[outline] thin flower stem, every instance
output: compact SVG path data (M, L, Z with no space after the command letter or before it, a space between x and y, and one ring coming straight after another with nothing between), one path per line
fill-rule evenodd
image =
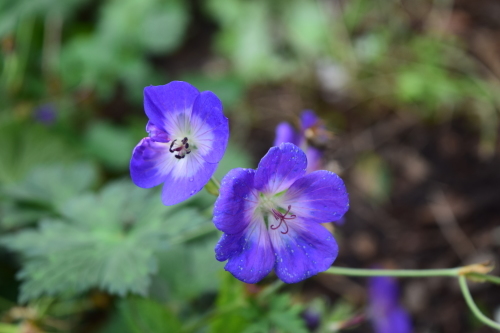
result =
M284 286L285 283L284 282L280 280L276 280L274 283L268 286L259 293L258 297L260 300L264 299L272 294L283 286Z
M211 180L217 188L218 189L220 189L220 184L219 180L212 175Z
M475 303L470 293L469 289L467 285L466 277L462 274L458 279L461 290L466 302L470 309L479 320L485 324L495 329L500 330L500 324L490 319L483 314L479 309Z
M212 176L208 183L205 185L205 189L211 194L215 196L219 196L220 182L213 176Z
M380 276L405 277L433 277L440 276L457 277L460 285L461 290L467 304L476 317L484 324L496 329L500 331L500 324L486 317L479 309L475 303L471 295L467 285L467 278L482 281L487 281L498 284L500 281L500 277L490 276L484 273L491 271L492 267L489 263L485 263L447 269L434 269L412 270L396 269L398 270L382 269L362 269L339 267L332 267L324 273L351 276L367 277Z
M482 282L487 281L491 283L498 284L500 284L500 277L484 274L473 272L474 273L466 274L466 275L470 280Z
M398 269L394 270L386 269L362 269L339 267L332 267L323 273L325 273L341 275L367 277L376 276L410 277L424 277L447 276L451 276L455 277L460 275L461 267L457 268L439 269L430 269L414 270Z

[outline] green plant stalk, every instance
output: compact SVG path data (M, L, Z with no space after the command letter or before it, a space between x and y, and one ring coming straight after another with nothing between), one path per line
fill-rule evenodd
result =
M500 284L500 277L484 274L473 272L474 273L466 274L466 278L467 277L472 280L476 280L480 282L488 282L496 284Z
M471 295L467 285L466 276L462 275L458 277L459 285L465 300L470 309L479 320L485 324L495 329L500 330L500 324L490 319L483 314L477 306L474 301Z
M220 182L213 176L212 176L208 183L205 185L205 189L211 194L215 196L219 196Z
M412 270L398 269L394 270L388 269L362 269L339 267L332 267L323 273L351 276L366 277L382 276L399 277L454 277L458 278L461 290L467 304L473 313L482 323L495 329L500 330L500 324L488 318L482 313L474 302L467 285L466 279L469 278L481 281L485 281L500 284L500 278L482 273L490 271L492 267L487 264L478 264L474 265L445 269L432 269Z
M339 275L356 276L363 277L382 276L405 277L424 277L447 276L455 277L459 275L462 268L438 269L407 270L403 269L392 270L388 269L362 269L339 267L332 267L323 273L326 273Z

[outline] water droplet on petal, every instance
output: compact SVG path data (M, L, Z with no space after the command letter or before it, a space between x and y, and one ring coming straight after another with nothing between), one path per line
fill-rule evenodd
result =
M194 181L194 179L195 178L191 177L189 179L190 182Z

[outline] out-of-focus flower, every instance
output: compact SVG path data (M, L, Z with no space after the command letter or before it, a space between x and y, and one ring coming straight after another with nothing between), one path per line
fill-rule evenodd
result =
M183 201L200 191L209 180L215 171L226 150L229 135L228 124L228 119L223 115L221 102L215 94L209 91L200 92L193 86L185 82L175 81L168 84L159 86L149 86L144 89L144 104L145 112L149 119L146 129L150 136L145 138L135 147L130 164L130 171L133 182L139 187L148 188L156 186L163 183L162 202L166 205L173 205Z
M302 112L300 119L300 130L296 131L289 123L285 122L280 123L276 128L276 133L274 145L277 146L284 142L291 142L305 151L308 160L307 173L322 169L322 159L323 155L322 151L310 144L312 142L318 144L325 144L331 135L328 132L321 121L312 110L306 110Z
M338 254L338 246L331 233L320 224L341 219L350 206L344 182L335 174L326 170L316 171L306 175L307 160L304 152L292 143L283 143L278 147L272 147L260 162L257 169L233 169L221 181L220 195L215 204L213 221L216 227L224 233L215 249L217 261L228 261L224 268L240 280L249 283L257 283L274 269L278 277L286 283L298 282L329 268Z
M373 277L369 279L369 315L373 324L376 333L411 333L412 329L411 320L408 314L399 303L399 291L397 281L396 279L389 277Z
M33 118L38 122L48 126L53 124L56 122L57 116L55 107L51 104L44 104L39 106L34 110L33 114Z
M309 331L313 331L317 329L320 326L321 322L321 313L318 311L312 308L308 308L300 314L306 326Z

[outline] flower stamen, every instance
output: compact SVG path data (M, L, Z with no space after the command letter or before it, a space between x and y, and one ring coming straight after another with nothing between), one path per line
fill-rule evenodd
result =
M269 227L273 230L279 229L283 222L286 228L286 231L279 231L283 234L287 234L289 230L286 220L288 220L296 218L296 214L290 214L287 218L287 214L289 214L291 208L290 204L287 211L283 214L277 210L273 209L271 210L273 215L276 220L279 220L279 225L276 226L272 225Z
M171 144L169 148L169 152L174 153L178 153L174 155L177 159L181 159L185 157L187 154L191 153L191 149L189 147L188 139L189 138L185 137L180 141L182 142L176 144L177 140L178 139L174 139Z

